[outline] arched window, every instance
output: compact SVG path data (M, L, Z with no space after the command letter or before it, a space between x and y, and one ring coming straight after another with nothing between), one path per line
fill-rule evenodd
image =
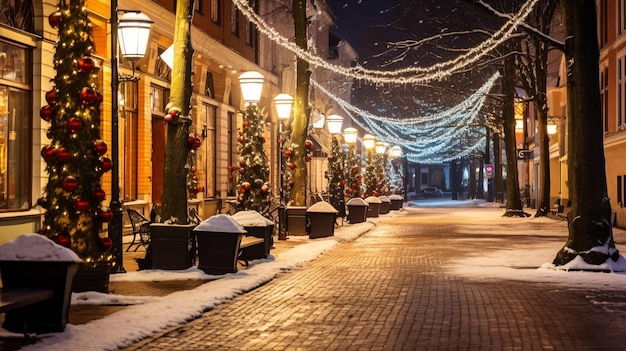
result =
M5 24L11 27L30 33L34 33L34 21L33 23L34 15L32 0L2 0L0 3L0 23Z

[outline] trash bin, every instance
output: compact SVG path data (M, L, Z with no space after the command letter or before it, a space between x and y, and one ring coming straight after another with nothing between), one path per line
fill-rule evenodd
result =
M245 229L230 216L223 214L219 214L206 219L193 229L193 233L196 237L198 245L198 268L208 274L218 274L233 273L237 272L237 259L243 235L247 233Z
M390 206L390 210L399 210L402 208L404 199L401 195L395 194L393 196L392 194L389 198L391 202Z
M247 231L247 236L253 236L259 238L264 239L264 243L262 246L258 245L254 245L243 249L240 258L244 260L249 260L267 258L273 245L273 236L274 222L262 216L259 212L250 210L248 211L239 211L231 216Z
M195 248L196 246L191 234L192 225L167 224L163 223L152 223L150 226L150 233L152 261L152 269L177 270L182 270L193 266L195 257Z
M79 264L83 262L72 250L58 245L51 240L39 234L23 234L15 239L0 246L0 273L2 277L3 289L20 288L53 290L52 298L6 312L2 327L9 331L17 333L34 333L38 334L54 332L63 332L68 321L71 298L73 280Z
M367 215L368 203L361 198L353 198L347 202L348 212L348 221L352 224L364 222L366 221Z
M309 225L309 238L312 239L333 236L334 232L335 222L338 212L331 204L325 201L318 201L307 209L306 213L308 217Z
M287 223L286 228L288 235L299 236L304 236L308 234L308 226L305 206L290 206L286 208L287 218Z
M370 196L365 199L366 200L364 201L368 203L367 216L368 218L373 217L379 217L381 202L381 200L377 199L379 198L374 196Z
M378 198L381 202L379 212L381 214L386 214L390 212L390 201L389 197L382 195L380 196L378 196Z

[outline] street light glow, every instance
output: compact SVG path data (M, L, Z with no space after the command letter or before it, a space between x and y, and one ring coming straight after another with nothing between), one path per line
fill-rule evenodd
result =
M244 101L248 103L254 104L259 102L261 97L264 79L263 75L258 72L254 71L243 72L239 77L239 80Z

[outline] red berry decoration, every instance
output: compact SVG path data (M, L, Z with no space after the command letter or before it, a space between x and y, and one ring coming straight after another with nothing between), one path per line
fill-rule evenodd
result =
M100 160L99 168L101 172L106 172L111 170L113 165L112 160L106 157L102 157Z
M40 109L40 116L44 121L49 122L52 120L53 116L53 110L52 106L48 105L44 106Z
M103 206L98 210L98 214L102 222L109 222L112 218L113 214L110 208Z
M64 163L68 162L71 158L71 153L68 149L64 148L61 148L57 151L56 156L57 160L62 163Z
M94 197L100 202L105 200L106 196L106 194L104 190L100 188L99 188L95 190L94 191Z
M106 153L108 148L106 143L105 142L101 140L98 140L94 142L94 150L98 156L102 156Z
M51 91L46 92L45 96L46 102L50 105L54 105L56 104L57 94L57 90L55 89L49 90Z
M80 93L80 96L81 100L84 105L90 105L94 103L98 100L98 96L94 90L88 87L83 87Z
M60 11L57 11L49 15L49 24L54 28L58 28L62 22L62 15Z
M67 176L63 181L62 183L62 187L64 191L72 193L78 189L79 185L78 181L75 177L71 176Z
M90 73L95 67L96 66L94 60L91 58L86 56L80 59L79 58L78 65L79 71L82 73Z
M105 237L101 239L102 245L104 250L107 251L111 250L111 249L113 246L113 242L109 237Z
M80 212L84 212L89 210L90 206L90 204L88 200L84 199L79 197L80 198L75 199L74 204L75 209Z
M67 131L71 133L75 133L81 130L83 125L82 126L82 122L79 119L75 117L71 117L68 121L66 125L66 127Z

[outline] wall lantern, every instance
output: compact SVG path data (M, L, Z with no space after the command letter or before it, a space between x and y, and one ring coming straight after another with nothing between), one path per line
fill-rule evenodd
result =
M118 39L122 56L131 61L137 61L143 58L145 54L150 34L150 28L153 22L148 16L141 12L130 11L125 13L119 18L118 31Z
M348 144L352 144L356 143L357 137L357 133L358 133L357 129L350 127L346 128L345 128L343 133L345 142Z
M283 120L289 119L291 112L294 100L291 96L287 94L281 93L274 98L274 101L276 108L278 119Z

